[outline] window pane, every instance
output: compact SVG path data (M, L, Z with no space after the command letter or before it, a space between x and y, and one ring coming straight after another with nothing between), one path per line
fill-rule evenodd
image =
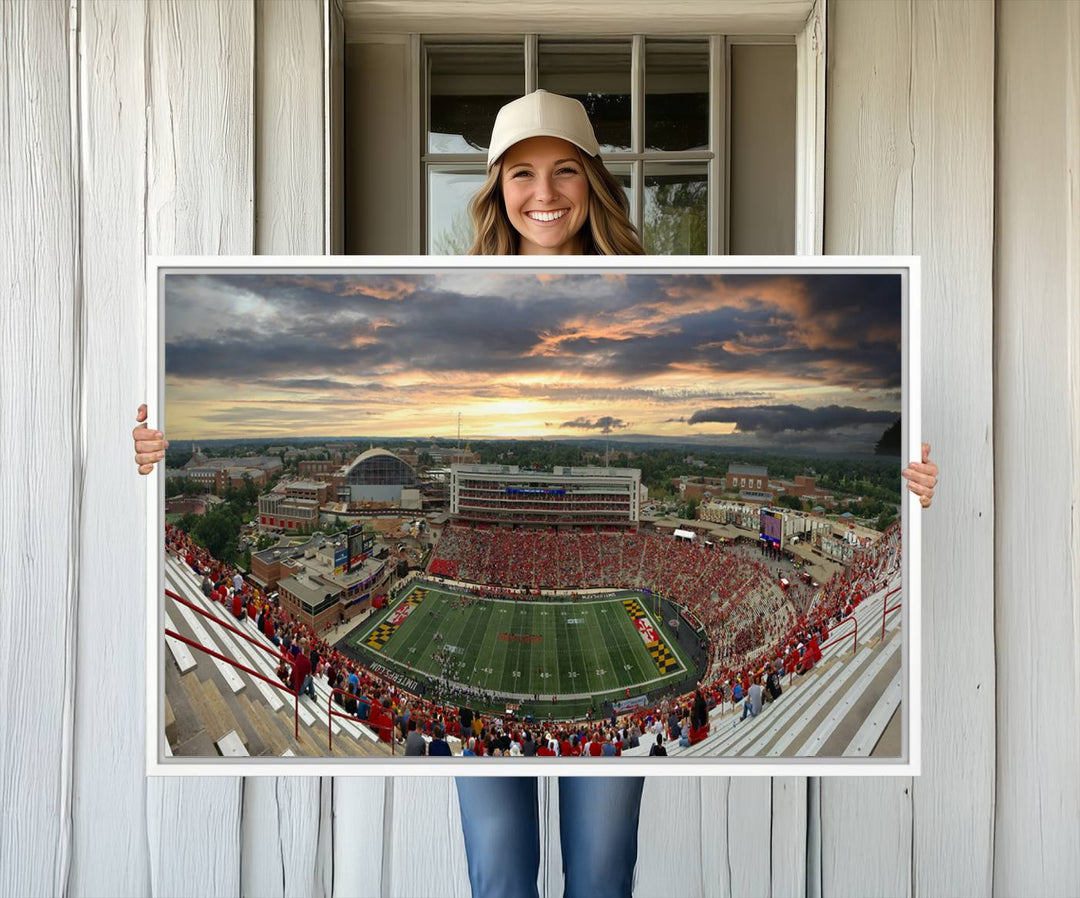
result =
M468 166L428 168L428 254L439 255L466 254L471 244L473 235L467 208L468 202L485 180L485 168L481 166Z
M645 150L653 151L709 150L709 44L705 41L683 42L659 42L647 41L646 45L645 74Z
M539 42L538 85L542 89L576 98L585 106L603 153L631 150L631 44L628 39L615 42L590 42L585 44L562 41L543 41Z
M703 254L707 252L708 228L707 173L705 164L649 163L644 168L644 245L647 253L660 255L683 254Z
M427 146L429 153L486 152L497 111L506 103L524 94L525 88L523 43L509 44L429 46L427 51L428 67L429 127Z
M629 207L631 211L631 218L634 207L634 196L632 182L632 167L628 164L613 164L605 162L605 166L622 186L629 203Z

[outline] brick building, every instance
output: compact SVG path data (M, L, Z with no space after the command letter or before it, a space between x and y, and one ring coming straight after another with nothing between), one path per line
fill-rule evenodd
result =
M327 480L329 476L337 472L341 467L340 463L332 460L303 460L298 462L299 474L302 479L319 480Z
M286 531L311 532L318 527L320 507L334 500L332 484L313 481L292 481L278 484L273 491L259 497L258 521L260 528Z
M347 620L370 607L375 596L388 590L393 571L392 559L378 559L373 552L346 571L347 551L345 535L325 536L320 535L297 547L276 547L253 554L250 579L263 590L278 590L280 604L297 618L307 623L319 632L343 619Z
M725 481L726 490L733 491L742 489L767 490L769 486L768 472L765 467L735 464L729 466Z

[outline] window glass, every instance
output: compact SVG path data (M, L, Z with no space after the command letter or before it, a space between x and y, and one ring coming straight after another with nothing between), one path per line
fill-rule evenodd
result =
M428 170L428 253L435 255L467 254L472 241L472 227L468 212L468 202L486 179L485 167L481 166L431 166Z
M605 167L612 173L622 186L629 202L629 207L632 211L634 207L634 195L632 179L632 170L629 164L610 163L605 160Z
M429 125L426 144L428 153L466 153L486 151L496 114L504 104L524 94L525 90L524 44L519 41L511 44L433 45L427 49L429 114Z
M598 42L540 41L538 45L538 87L548 91L574 97L585 106L603 153L629 151L631 147L631 44L629 39L612 42Z
M644 146L647 151L670 151L707 150L709 146L709 46L707 41L647 41L645 57L645 87Z
M644 165L644 219L643 236L646 253L659 255L682 254L705 254L707 250L708 231L707 170L705 163L673 163L655 162Z

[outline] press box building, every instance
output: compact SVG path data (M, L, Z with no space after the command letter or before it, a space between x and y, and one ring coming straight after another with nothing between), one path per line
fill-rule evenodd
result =
M455 519L482 523L517 524L561 527L592 526L636 527L640 519L641 473L639 469L590 467L556 467L551 473L520 469L510 465L469 465L453 464L450 472L451 514Z

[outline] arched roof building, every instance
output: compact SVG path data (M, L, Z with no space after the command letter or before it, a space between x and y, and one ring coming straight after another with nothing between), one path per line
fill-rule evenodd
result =
M385 502L395 504L400 504L402 489L416 487L418 480L415 470L406 462L390 451L379 448L371 448L355 458L346 468L345 483L349 486L352 502Z

